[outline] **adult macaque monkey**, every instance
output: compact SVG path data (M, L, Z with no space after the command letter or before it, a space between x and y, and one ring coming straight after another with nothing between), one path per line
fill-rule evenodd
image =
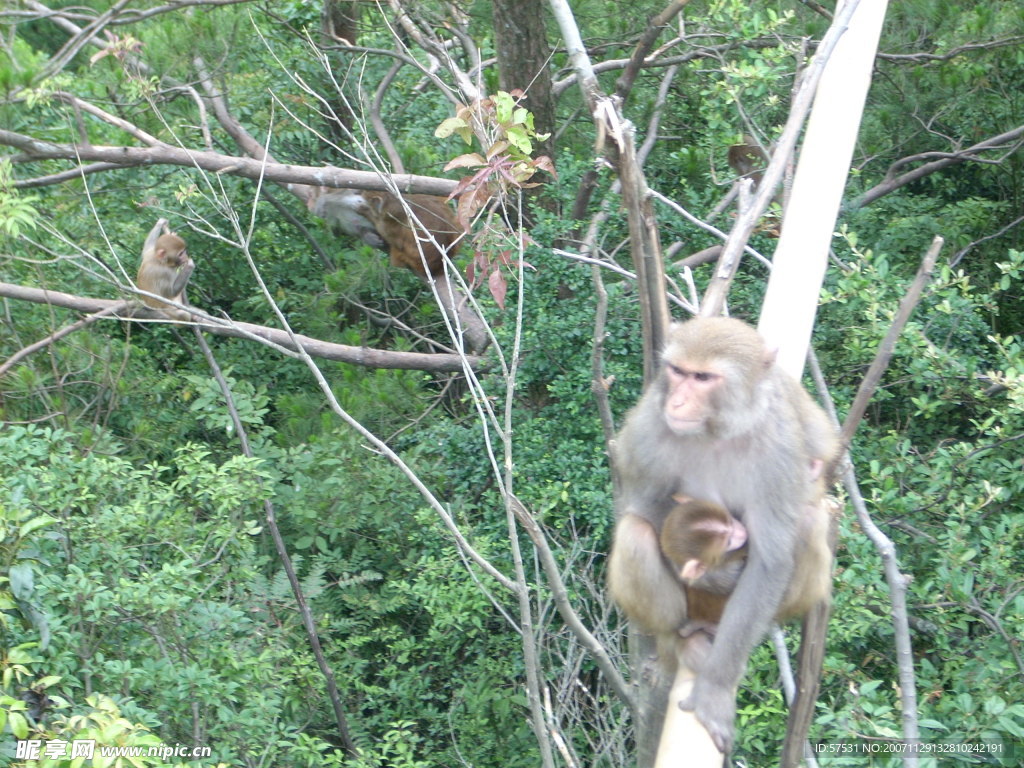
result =
M614 598L642 628L658 637L676 635L688 619L685 595L660 548L659 537L665 519L676 504L673 494L714 501L732 512L747 530L747 559L726 606L705 663L699 667L691 695L680 706L694 711L721 753L730 752L734 737L735 693L753 646L760 641L782 605L794 573L800 545L801 523L809 508L818 506L823 493L822 467L832 462L838 450L837 438L827 418L798 382L775 365L775 357L755 330L741 321L727 318L698 318L672 327L663 357L663 369L629 414L616 440L615 457L621 480L617 522L609 564L609 587Z
M183 294L196 264L187 253L185 241L174 233L160 234L167 222L161 218L150 232L145 242L135 284L140 289L179 303L183 303ZM190 320L190 314L152 296L143 295L143 302L150 308L161 310L165 314L177 320Z
M441 307L453 325L461 328L466 345L471 352L480 353L487 347L489 340L485 324L460 289L449 281L444 271L444 257L454 258L464 233L444 199L436 196L417 194L404 195L401 200L389 192L346 189L333 190L320 186L308 199L309 210L316 216L324 219L333 232L340 232L359 237L365 243L387 251L392 266L409 268L424 280L433 281ZM408 205L411 217L407 212L402 200Z
M369 245L388 250L391 266L409 268L423 278L428 274L435 276L443 272L443 258L446 253L450 259L455 256L463 230L457 225L453 213L441 197L415 194L405 195L404 199L412 213L410 218L401 201L390 192L346 189L330 191L322 188L310 197L310 212L326 221L331 228L359 237Z

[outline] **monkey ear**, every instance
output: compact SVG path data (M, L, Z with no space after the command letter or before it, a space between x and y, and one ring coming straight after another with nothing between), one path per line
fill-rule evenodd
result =
M383 192L378 195L370 196L368 195L364 196L369 207L378 215L380 215L383 209L386 198L387 192Z
M672 495L672 499L678 504L686 504L694 500L692 498L681 493L676 493Z
M700 561L696 559L691 559L686 561L680 570L680 575L683 580L688 581L693 581L701 577L706 571L705 565Z
M763 360L765 370L770 369L776 361L779 350L778 346L771 346L766 349Z

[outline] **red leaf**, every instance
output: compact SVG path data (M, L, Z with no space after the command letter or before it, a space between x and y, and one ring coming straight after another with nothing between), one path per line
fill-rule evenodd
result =
M502 310L505 310L505 299L507 292L507 281L500 268L495 268L491 273L488 280L488 284L491 295Z

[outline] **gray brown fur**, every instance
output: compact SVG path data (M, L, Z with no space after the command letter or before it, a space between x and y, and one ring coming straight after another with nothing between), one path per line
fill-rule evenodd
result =
M746 547L727 551L721 535L712 536L700 525L709 521L726 525L732 517L724 507L707 501L689 500L676 505L665 519L659 537L662 553L679 571L691 558L699 561L719 579L702 588L702 579L683 580L688 604L688 622L682 631L685 636L693 630L695 621L701 625L718 625L729 594L734 587L747 557ZM831 549L829 543L829 513L821 504L805 509L800 522L793 577L789 583L783 600L774 618L779 622L801 617L817 603L829 599L831 583Z
M175 233L161 234L151 246L149 238L144 248L136 280L137 287L141 289L179 303L183 303L183 295L195 266L194 261L189 257L184 240ZM162 310L168 316L184 320L189 319L189 314L151 296L143 296L143 302L149 307Z
M684 595L656 544L662 524L674 505L673 494L715 501L740 518L748 532L748 557L724 611L716 636L684 709L693 709L721 751L730 751L734 734L735 694L751 652L783 605L798 557L802 522L808 509L817 508L823 494L821 466L833 463L838 447L836 435L823 411L797 382L779 368L756 330L736 319L702 318L673 326L663 358L667 365L681 365L693 370L713 369L722 373L722 384L711 392L700 432L682 435L670 429L663 413L669 393L668 374L663 370L628 415L616 441L615 456L622 487L617 503L618 520L609 566L609 585L612 596L638 626L660 638L676 633L688 618ZM660 653L672 647L659 639Z
M309 208L313 214L324 219L331 228L359 237L368 244L387 250L391 266L409 268L421 277L442 274L444 255L455 257L462 232L450 208L443 198L430 195L411 194L402 196L412 213L411 218L400 200L389 192L351 189L328 191L321 190L310 198Z

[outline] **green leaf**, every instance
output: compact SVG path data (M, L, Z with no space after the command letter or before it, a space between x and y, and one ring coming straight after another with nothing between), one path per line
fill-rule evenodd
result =
M19 531L19 535L23 538L25 538L34 531L46 526L59 522L56 519L47 515L40 515L29 520L23 523Z
M25 716L18 712L9 712L9 725L12 733L17 739L22 740L27 738L29 731L29 726Z
M468 124L463 119L456 117L453 117L443 120L434 131L435 138L448 138L454 133L463 129L469 128Z

